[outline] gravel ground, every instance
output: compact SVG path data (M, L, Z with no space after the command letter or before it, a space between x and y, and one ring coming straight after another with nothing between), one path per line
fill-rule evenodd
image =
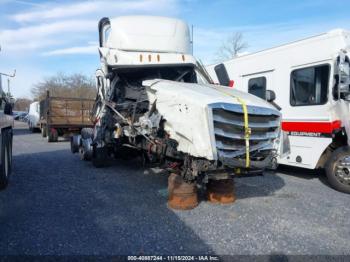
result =
M231 205L215 205L202 201L198 207L190 211L174 211L167 208L167 176L146 172L136 161L119 161L109 168L95 169L91 163L80 161L78 155L71 155L68 142L47 143L39 133L33 134L26 130L24 123L17 123L14 138L14 167L9 187L0 193L0 255L28 254L33 255L73 255L188 254L216 254L220 255L239 254L278 254L282 255L297 254L350 254L350 195L337 192L328 187L324 175L297 169L284 168L277 173L266 172L263 176L236 179L236 189L237 201Z

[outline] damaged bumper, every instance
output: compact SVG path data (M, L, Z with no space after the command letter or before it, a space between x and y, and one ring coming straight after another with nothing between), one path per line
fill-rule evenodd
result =
M277 110L253 106L247 106L248 120L249 121L245 122L242 106L237 104L217 103L210 105L212 122L212 126L214 135L213 140L219 161L225 166L231 168L240 168L250 170L261 170L270 166L276 156L277 144L280 134L280 123L281 115ZM245 135L247 125L249 128L249 143L247 143L247 138ZM248 162L246 155L248 149Z

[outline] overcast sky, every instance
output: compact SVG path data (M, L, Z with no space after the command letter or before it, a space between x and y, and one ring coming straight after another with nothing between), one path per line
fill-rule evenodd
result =
M97 49L98 34L97 27L98 20L102 17L113 17L123 15L140 14L170 16L186 20L189 24L194 26L194 55L208 65L215 60L215 54L221 43L231 32L238 31L242 32L250 47L245 51L252 52L281 44L337 28L350 29L349 0L296 0L292 1L274 0L214 0L111 0L89 1L68 1L0 0L0 44L2 48L0 55L0 71L10 72L17 68L17 76L12 82L12 93L17 97L31 97L30 90L33 84L44 78L59 72L68 73L81 73L92 76L99 65L99 59Z

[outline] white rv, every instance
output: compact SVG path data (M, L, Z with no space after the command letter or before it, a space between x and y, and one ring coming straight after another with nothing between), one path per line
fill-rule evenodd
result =
M350 32L338 29L323 34L269 49L236 58L220 64L208 66L207 70L215 82L230 86L234 89L246 91L266 100L266 90L271 90L275 92L276 98L275 103L282 108L281 112L283 117L282 127L289 135L291 150L287 156L278 158L278 163L311 169L325 168L330 184L337 190L350 193L350 116L349 112L350 90L349 54L350 48Z
M37 101L30 104L28 115L28 126L30 131L33 132L34 132L40 128L39 122L40 116L40 105L38 101Z

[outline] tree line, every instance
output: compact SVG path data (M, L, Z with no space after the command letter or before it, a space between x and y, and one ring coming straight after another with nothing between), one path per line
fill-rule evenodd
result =
M45 98L49 91L50 96L65 97L85 98L92 99L96 98L96 90L95 83L94 79L86 76L82 74L77 74L77 73L69 75L60 73L56 74L56 75L46 78L41 81L37 83L32 87L31 92L33 100L26 98L17 98L14 106L14 110L19 111L28 111L30 103L34 101L39 101Z

